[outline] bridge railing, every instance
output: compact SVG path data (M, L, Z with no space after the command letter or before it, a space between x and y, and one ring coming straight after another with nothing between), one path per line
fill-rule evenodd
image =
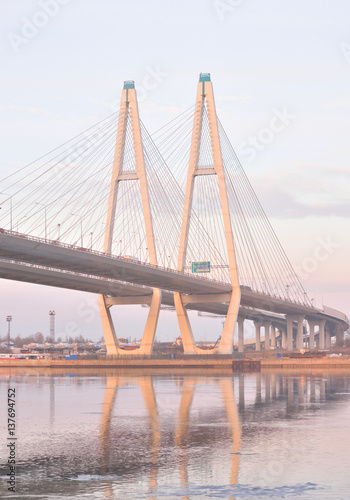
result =
M201 281L211 282L226 286L230 286L230 283L207 277L179 271L172 268L168 268L142 261L136 261L138 262L131 261L123 256L120 256L105 252L98 251L93 249L65 243L58 240L51 240L46 238L42 238L1 228L0 229L0 235L5 234L26 239L26 240L58 246L63 248L72 249L78 251L83 251L97 256L106 257L115 260L132 263L132 264L164 271L178 275L185 276ZM261 295L263 297L267 297L276 298L281 300L285 300L284 298L278 295L270 295L267 293L252 289L252 288L245 285L239 285L242 291L250 292ZM291 302L305 306L300 300L294 300L289 298L288 302ZM345 314L340 319L347 322L349 321ZM339 311L331 310L331 308L326 308L330 311L341 314ZM89 274L80 272L79 275L92 276ZM312 306L307 306L314 309L316 308ZM58 269L50 267L50 269ZM73 273L73 271L67 271Z
M0 228L0 233L22 238L32 241L58 246L64 248L82 251L103 257L107 257L112 259L130 263L137 265L153 268L183 276L188 276L194 279L214 282L223 285L231 285L230 283L207 277L182 272L172 268L168 268L142 261L131 261L123 256L120 256L105 252L98 251L93 249L65 243L58 240L51 240L13 231Z
M114 283L117 281L119 283L128 285L131 283L118 279L118 280L111 278L106 278L86 273L73 271L71 270L60 269L53 267L49 266L45 266L38 264L23 262L22 263L33 268L51 271L59 272L63 274L86 277L91 278L105 282L109 282ZM7 259L5 258L0 260L9 263L18 264L22 262L11 259ZM137 287L142 288L149 290L151 288L146 285L138 284Z
M326 314L328 314L333 317L337 317L339 319L345 321L349 326L349 319L345 314L340 311L334 309L327 306L323 306L323 312Z

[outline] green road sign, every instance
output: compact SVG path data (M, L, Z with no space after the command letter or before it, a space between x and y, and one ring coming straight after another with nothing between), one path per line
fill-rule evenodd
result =
M210 263L209 261L206 261L202 262L192 262L192 272L195 273L203 273L210 272Z

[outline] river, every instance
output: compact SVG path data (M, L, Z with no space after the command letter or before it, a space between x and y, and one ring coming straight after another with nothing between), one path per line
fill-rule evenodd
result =
M120 372L112 370L86 370L0 369L0 442L1 458L0 499L152 499L255 498L345 499L350 497L350 375L346 370L280 371L234 374L227 371L203 370L127 370ZM9 459L16 460L12 476L15 491L9 491L11 475ZM14 403L8 406L8 390L15 389ZM9 428L7 417L16 413Z

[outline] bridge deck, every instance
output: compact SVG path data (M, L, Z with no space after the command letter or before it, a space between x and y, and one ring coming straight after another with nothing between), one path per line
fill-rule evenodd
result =
M163 289L163 304L173 305L173 291L179 291L186 294L209 295L228 293L232 291L231 284L183 274L172 270L130 261L96 252L56 243L45 242L39 239L4 233L0 233L0 258L9 260L0 260L0 278L16 280L115 296L132 297L142 297L151 295L153 287ZM321 310L253 291L241 286L241 307L265 311L266 317L288 314L304 314L306 318L312 320L327 319L331 321L341 322L348 328L348 321L345 315L333 309ZM189 309L225 315L227 311L227 305L223 303L188 304Z

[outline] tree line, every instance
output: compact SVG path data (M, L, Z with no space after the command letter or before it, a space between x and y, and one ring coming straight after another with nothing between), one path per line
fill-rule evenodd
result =
M21 348L25 345L33 343L40 344L49 343L53 343L53 338L48 335L44 336L41 332L37 332L37 333L23 337L20 335L18 335L14 338L11 337L11 342L13 342L15 348ZM89 339L85 339L82 335L80 335L73 338L72 336L67 336L63 340L61 336L55 339L55 343L60 343L62 342L70 344L76 343L83 344L90 342L96 342ZM7 335L0 337L0 343L7 343ZM102 336L98 342L104 342L104 338ZM6 349L5 347L1 349Z

